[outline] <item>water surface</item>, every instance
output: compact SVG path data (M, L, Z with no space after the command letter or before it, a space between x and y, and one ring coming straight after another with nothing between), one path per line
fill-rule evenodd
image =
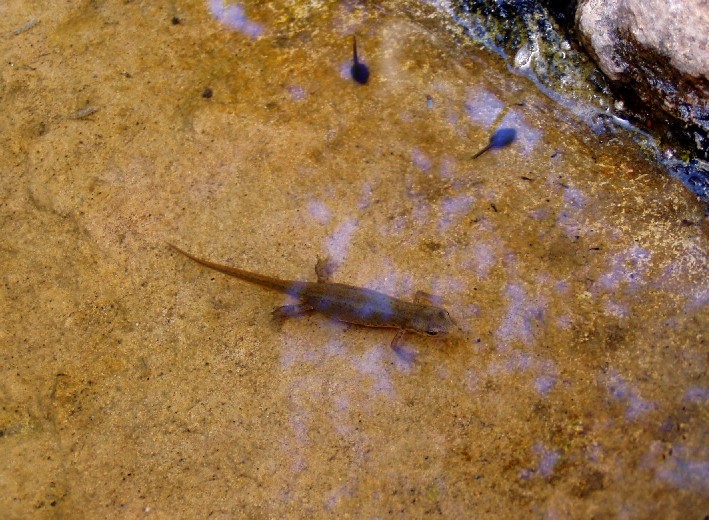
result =
M11 0L2 9L1 127L2 197L0 206L1 326L0 497L9 516L246 516L469 517L589 516L683 517L709 506L707 432L708 229L703 206L675 180L665 176L624 133L598 134L469 40L442 13L420 3L286 2L227 4L216 2L86 3L53 7ZM167 239L205 258L285 278L313 279L316 256L330 255L339 265L334 279L410 299L418 289L439 295L464 332L447 342L410 337L405 358L389 349L392 332L350 327L315 316L274 326L269 312L286 299L206 270L169 252ZM517 140L470 160L498 128L515 128ZM351 80L352 34L371 75L365 86ZM16 36L11 32L35 17L41 22Z

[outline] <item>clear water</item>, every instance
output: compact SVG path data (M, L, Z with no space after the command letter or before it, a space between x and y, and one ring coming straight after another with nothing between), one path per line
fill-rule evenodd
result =
M250 2L231 6L217 2L91 3L55 6L13 1L2 6L1 133L1 198L0 378L0 506L10 517L65 516L376 517L688 517L709 506L707 432L708 229L703 206L622 133L599 135L523 77L511 75L499 58L475 47L442 13L420 3ZM447 341L409 337L402 357L389 349L393 331L346 326L317 316L273 324L269 312L286 298L207 270L169 251L168 239L204 258L283 278L314 279L315 258L329 254L339 265L334 279L410 299L418 289L439 295L463 331ZM350 80L352 36L356 32L361 59L371 68L367 86ZM501 126L516 129L516 141L470 159ZM41 21L19 35L12 32L34 17Z

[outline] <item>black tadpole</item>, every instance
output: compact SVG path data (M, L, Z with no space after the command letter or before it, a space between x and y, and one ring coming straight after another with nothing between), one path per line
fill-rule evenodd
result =
M369 69L365 64L359 61L357 51L356 36L353 36L353 64L351 67L351 73L352 79L358 83L363 85L367 83L370 74Z
M472 159L476 159L484 153L492 149L505 147L514 141L516 137L516 130L513 128L500 128L490 136L489 143L472 157Z

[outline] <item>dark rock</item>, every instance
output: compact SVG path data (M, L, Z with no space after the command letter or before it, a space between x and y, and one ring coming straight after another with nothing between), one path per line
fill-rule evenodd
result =
M579 38L603 71L616 85L631 91L656 114L661 114L680 124L684 131L685 139L696 148L700 156L707 158L707 136L709 132L709 11L705 0L580 0L576 16Z

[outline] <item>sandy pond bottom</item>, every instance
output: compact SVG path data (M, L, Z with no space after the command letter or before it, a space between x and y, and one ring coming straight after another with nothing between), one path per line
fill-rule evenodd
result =
M704 207L675 181L662 174L623 133L596 134L540 95L527 80L509 74L498 59L474 48L433 9L417 4L250 2L239 8L216 2L68 1L46 12L41 1L9 0L0 5L0 187L0 508L3 518L403 517L494 518L701 518L709 512L708 228ZM419 289L440 295L463 332L446 341L409 337L402 358L389 349L392 331L350 327L315 316L275 325L269 312L285 298L207 270L168 250L167 239L203 257L284 278L312 279L315 259L328 254L339 264L334 279L409 298ZM511 146L469 159L497 126L517 128L518 138ZM361 87L347 78L354 31L373 76ZM35 17L40 23L12 34Z

